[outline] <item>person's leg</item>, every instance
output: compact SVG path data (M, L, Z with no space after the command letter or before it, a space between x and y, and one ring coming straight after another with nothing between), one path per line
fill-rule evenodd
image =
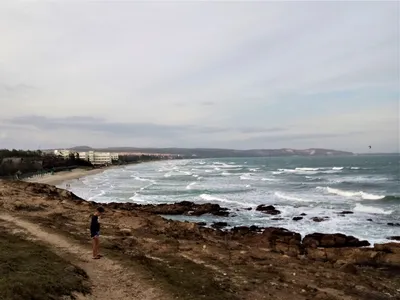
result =
M92 245L93 257L94 259L97 255L97 241L96 243L97 238L95 237L93 237L92 240Z
M99 256L100 258L100 249L99 251L100 247L100 240L98 235L96 240L97 240L96 254L98 258Z

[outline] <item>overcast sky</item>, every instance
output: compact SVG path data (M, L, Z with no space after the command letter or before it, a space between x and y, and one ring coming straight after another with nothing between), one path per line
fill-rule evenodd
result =
M399 2L393 2L235 2L201 2L185 3L181 2L135 3L122 2L52 1L1 1L0 7L0 148L40 148L86 145L96 147L108 146L189 147L222 147L242 149L263 148L305 148L318 147L365 152L371 144L374 151L399 151Z

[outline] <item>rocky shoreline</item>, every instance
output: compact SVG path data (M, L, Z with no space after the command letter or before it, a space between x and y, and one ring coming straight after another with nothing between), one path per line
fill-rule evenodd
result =
M400 273L400 243L391 243L370 245L368 241L361 241L355 237L338 234L313 233L303 237L298 233L281 228L249 226L226 228L228 221L211 224L175 221L162 218L158 215L184 215L199 216L205 214L227 217L231 211L216 204L200 204L184 201L176 204L144 205L125 203L115 203L103 204L107 212L103 222L102 234L106 249L134 258L139 256L152 257L151 264L162 264L166 272L172 272L171 266L178 266L185 272L193 273L191 278L181 278L173 283L183 289L192 287L207 295L206 289L196 285L201 279L195 276L207 276L212 281L206 281L229 299L286 299L297 294L296 299L392 299L400 296L400 276L392 276ZM88 217L99 203L85 201L68 191L44 184L0 181L0 209L24 217L34 220L43 226L71 235L75 238L87 242L88 238L87 228ZM261 211L275 216L279 215L274 207L260 206ZM183 284L188 280L195 279L191 284ZM337 212L345 215L352 212ZM190 270L199 270L199 274Z

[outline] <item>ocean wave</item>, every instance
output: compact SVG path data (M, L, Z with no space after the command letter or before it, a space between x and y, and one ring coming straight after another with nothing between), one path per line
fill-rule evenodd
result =
M141 181L146 181L155 182L153 180L139 177L139 176L132 175L130 176L136 180Z
M275 175L284 174L290 174L309 175L313 175L322 173L323 174L328 174L339 173L344 169L341 167L335 167L333 168L305 168L285 169L278 169L277 171L271 172Z
M204 200L207 201L215 201L227 203L232 203L237 204L241 206L256 205L253 203L245 203L237 201L231 200L230 200L223 198L216 197L212 195L208 194L201 194L199 197Z
M359 203L358 202L353 210L357 212L361 212L373 214L382 214L389 215L394 211L390 210L385 210L381 208L370 206L363 205Z
M274 195L279 198L282 199L292 201L311 202L313 201L311 200L302 198L291 196L281 192L275 192Z
M364 200L381 200L385 198L385 196L372 194L361 191L347 191L333 188L329 187L317 187L317 189L322 189L331 194L333 194L345 197L354 198L360 198Z
M253 175L251 173L247 173L245 174L244 174L239 177L241 181L242 180L257 180L254 178L249 177Z
M350 167L351 170L359 170L361 168L359 167Z
M272 178L261 178L261 181L266 181L273 182L280 181L278 179Z
M191 189L194 184L195 186L196 182L192 182L186 186L186 189Z

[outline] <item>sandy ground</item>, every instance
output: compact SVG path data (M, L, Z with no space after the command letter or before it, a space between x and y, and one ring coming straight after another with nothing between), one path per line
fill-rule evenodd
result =
M105 167L107 168L102 168L89 170L85 169L74 169L71 171L64 171L56 173L53 175L45 175L41 177L39 176L26 179L25 181L30 182L42 183L46 184L55 185L59 185L66 181L76 179L87 176L96 174L101 173L108 169L112 168L114 167Z

